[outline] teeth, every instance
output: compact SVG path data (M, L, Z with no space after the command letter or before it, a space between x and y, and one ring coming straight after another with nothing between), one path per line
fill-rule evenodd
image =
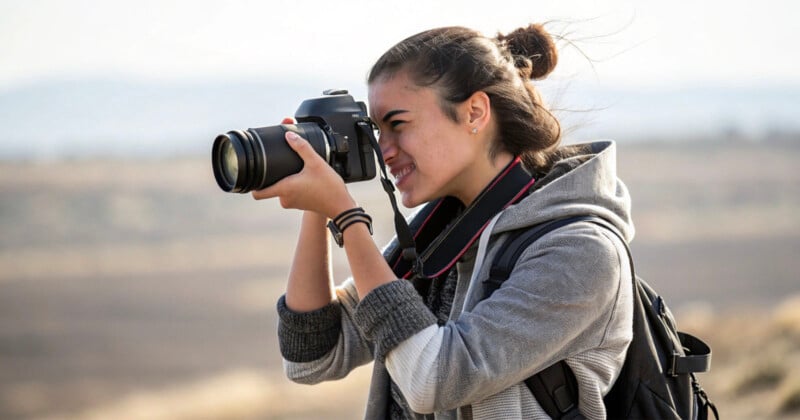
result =
M394 174L395 176L395 180L396 182L411 172L415 167L416 166L412 165L402 169L398 172Z

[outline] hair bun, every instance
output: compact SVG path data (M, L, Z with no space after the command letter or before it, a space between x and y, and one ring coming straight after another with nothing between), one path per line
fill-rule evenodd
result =
M506 35L498 34L497 39L500 43L505 45L514 58L515 66L519 69L522 76L532 79L540 79L552 72L557 63L557 50L552 38L544 28L542 24L531 24L526 27L519 28Z

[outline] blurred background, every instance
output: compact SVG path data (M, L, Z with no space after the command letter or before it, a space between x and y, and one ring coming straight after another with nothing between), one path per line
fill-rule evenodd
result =
M799 6L793 1L497 1L447 0L435 2L290 1L114 1L0 0L0 419L238 419L361 418L370 368L360 368L343 381L311 387L291 384L283 376L276 338L275 300L281 295L295 242L300 213L218 190L211 171L210 150L215 135L234 129L272 125L293 114L300 102L329 88L347 88L357 99L366 100L365 73L383 51L407 36L432 27L461 24L491 34L542 21L560 41L559 68L539 86L563 124L567 144L608 137L617 140L619 173L632 192L637 235L632 245L639 273L665 296L683 328L708 340L714 349L713 370L700 378L727 418L800 418L800 170L800 61L794 44L800 39ZM351 185L357 199L376 219L376 241L383 243L392 237L390 207L376 180ZM348 275L342 252L334 251L337 282Z

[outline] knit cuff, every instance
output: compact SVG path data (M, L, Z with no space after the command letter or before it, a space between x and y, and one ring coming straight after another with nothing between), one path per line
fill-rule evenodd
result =
M396 280L378 287L374 289L363 298L356 308L353 318L366 338L375 344L375 358L381 362L385 360L386 354L403 341L429 326L437 323L436 318L425 305L420 296L410 281Z
M333 349L339 338L341 330L341 308L339 302L335 301L317 310L302 313L292 311L286 306L285 294L278 299L277 308L279 317L278 334L280 351L283 357L290 362L309 362L319 359Z

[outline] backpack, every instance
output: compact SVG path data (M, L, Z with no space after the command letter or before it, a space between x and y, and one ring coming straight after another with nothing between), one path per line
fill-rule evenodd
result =
M709 409L718 420L718 411L696 379L695 374L710 370L711 350L701 339L677 330L675 321L664 301L646 282L635 274L629 245L613 225L596 216L574 216L556 220L515 232L502 244L493 261L483 298L487 298L508 278L519 256L533 242L550 231L574 222L587 221L608 229L621 239L630 258L633 281L633 338L628 348L623 366L618 378L604 399L608 418L677 419L708 419ZM526 384L547 414L554 419L577 419L582 417L578 409L578 389L574 373L563 360L525 380Z

